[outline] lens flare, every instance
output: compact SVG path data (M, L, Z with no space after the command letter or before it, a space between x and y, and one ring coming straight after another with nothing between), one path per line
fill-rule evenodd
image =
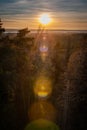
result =
M36 120L27 125L25 129L23 130L59 130L59 127L54 123L47 120L41 119L37 120Z
M41 51L40 55L43 62L45 62L47 58L48 54L47 52L43 52L43 54Z
M47 36L43 36L42 39L41 38L39 45L40 43L39 47L40 46L39 48L40 52L44 53L47 52L48 52L48 47L49 43L47 38L45 37Z
M46 77L42 76L40 77L36 80L36 83L34 87L34 92L38 97L43 98L44 98L51 94L52 90L52 87L50 79Z
M47 52L48 51L48 47L45 45L41 45L40 48L40 52Z
M39 119L45 119L51 121L56 121L56 118L57 112L54 106L49 102L45 100L39 100L41 101L34 102L31 106L28 111L29 120L32 121Z

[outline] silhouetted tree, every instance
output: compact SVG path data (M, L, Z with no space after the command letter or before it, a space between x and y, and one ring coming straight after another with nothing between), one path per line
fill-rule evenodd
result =
M30 33L30 30L27 29L29 28L25 28L20 30L19 30L17 34L17 36L22 38L26 36L28 36L26 35Z
M3 24L0 17L0 38L2 35L4 31L5 33L5 29L3 28L2 27Z

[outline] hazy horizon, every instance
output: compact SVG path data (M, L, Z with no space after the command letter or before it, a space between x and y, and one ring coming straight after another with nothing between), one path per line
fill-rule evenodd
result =
M47 29L48 32L55 33L66 33L64 32L68 33L66 32L73 33L87 33L87 30L71 30L57 29ZM6 29L5 32L6 33L16 33L19 32L17 31L21 29ZM28 29L32 32L30 33L35 33L39 30L37 29Z

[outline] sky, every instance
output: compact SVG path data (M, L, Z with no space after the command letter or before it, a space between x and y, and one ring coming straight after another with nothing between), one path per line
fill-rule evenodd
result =
M7 29L21 29L27 27L30 29L37 29L40 23L39 22L38 18L44 13L45 13L49 14L52 19L52 22L46 27L49 29L59 29L76 30L87 30L87 0L0 0L0 17L2 20L4 24L2 25Z

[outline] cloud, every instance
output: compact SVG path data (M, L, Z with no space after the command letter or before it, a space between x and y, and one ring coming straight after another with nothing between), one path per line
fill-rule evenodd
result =
M12 20L12 19L17 21L22 20L28 20L33 21L34 19L35 18L42 13L46 13L46 12L51 14L53 18L57 20L59 19L64 20L68 23L70 20L70 18L73 22L77 22L82 23L83 21L83 23L87 21L87 0L0 0L0 6L1 4L0 11L0 17L5 19L8 20L9 18L9 21Z
M0 3L5 3L3 4L8 3L14 3L18 0L0 0Z
M10 11L14 14L12 15L19 13L17 14L26 13L26 10L30 10L35 13L35 11L37 12L41 11L42 12L46 11L51 12L61 12L59 11L64 12L86 12L87 10L87 4L86 0L70 0L72 1L68 0L49 0L51 1L47 0L1 0L0 3L4 2L2 3L4 3L2 7L1 5L0 11L3 15L3 12L5 13L6 12L6 15L8 12L8 14L10 13L9 10L10 7ZM3 10L7 10L5 11L1 11Z

